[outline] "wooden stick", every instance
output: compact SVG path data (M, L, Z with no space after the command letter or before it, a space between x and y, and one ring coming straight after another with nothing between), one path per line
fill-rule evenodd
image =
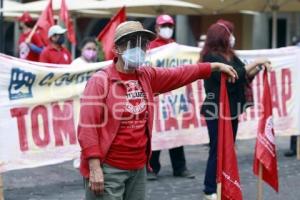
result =
M297 160L300 160L300 136L297 136Z
M0 200L4 200L4 188L3 190L4 185L3 187L2 175L0 173Z
M217 200L221 200L221 190L222 186L221 183L217 183Z
M31 40L37 29L38 28L37 23L35 25L28 36L25 41L29 43L31 42Z
M263 190L262 185L263 187L262 177L263 173L262 168L263 170L262 165L260 161L259 166L259 173L258 177L257 190L257 200L263 200Z

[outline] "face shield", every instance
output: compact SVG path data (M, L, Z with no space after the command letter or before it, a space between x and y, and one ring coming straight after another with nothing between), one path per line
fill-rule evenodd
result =
M124 62L124 69L126 70L135 69L139 67L144 65L146 58L146 51L148 47L149 42L148 38L140 34L139 35L136 34L132 35L126 36L116 43L119 52L117 53L121 54L122 58Z

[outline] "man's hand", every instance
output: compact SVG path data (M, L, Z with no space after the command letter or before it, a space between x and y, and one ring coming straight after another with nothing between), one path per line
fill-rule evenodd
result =
M100 160L98 159L90 159L89 162L90 173L89 180L89 186L92 192L93 191L96 195L100 195L104 190L104 179L103 172L100 165Z
M215 63L211 63L212 71L219 71L224 73L228 75L228 81L232 83L233 83L238 79L238 75L237 73L232 66L224 64L225 63L221 63L213 62Z

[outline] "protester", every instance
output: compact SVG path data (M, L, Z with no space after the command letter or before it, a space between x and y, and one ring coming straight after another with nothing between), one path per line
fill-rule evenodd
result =
M161 15L156 18L156 24L155 29L157 37L152 41L151 41L149 45L149 49L155 48L160 46L165 45L170 43L175 42L172 38L174 32L174 28L175 24L174 20L171 16L164 14L165 15Z
M81 65L83 64L97 62L98 50L97 42L96 42L95 38L90 37L86 37L82 42L80 46L81 46L81 56L74 60L73 61L71 64L74 65Z
M233 66L238 74L239 80L234 83L228 83L227 86L232 120L231 118L234 137L235 140L238 127L238 116L244 111L246 107L254 102L248 102L248 94L251 98L251 90L246 89L250 82L258 73L264 65L269 68L270 64L269 60L262 58L256 60L247 65L244 64L236 55L233 48L235 44L235 39L233 32L234 26L230 21L220 20L210 26L207 32L207 38L203 49L200 54L202 62L221 62ZM210 147L205 176L204 185L205 200L212 200L216 199L216 175L217 153L218 118L219 96L221 72L213 72L210 78L204 81L206 96L205 100L201 109L201 114L205 116L210 140L209 145Z
M37 32L34 33L30 39L29 36L31 32L34 25L34 22L32 18L28 12L24 12L22 16L18 19L19 23L19 28L21 32L18 43L19 45L18 52L19 50L19 56L20 58L32 61L39 61L39 56L44 46L40 36Z
M59 64L70 64L71 62L71 55L68 49L63 46L63 45L65 41L65 34L67 30L58 25L53 25L55 26L51 26L48 32L49 43L47 47L43 49L43 50L40 56L40 62L50 63Z
M174 27L175 23L172 17L164 14L164 15L157 16L155 29L156 33L156 39L150 42L149 47L149 49L155 48L161 46L174 42L172 38L174 30ZM169 149L169 153L173 170L173 176L180 177L192 178L196 177L187 169L183 145L175 148ZM147 175L147 179L150 180L157 180L159 171L160 171L161 165L159 160L161 151L159 149L158 151L154 151L152 152L152 156L150 160L150 166L152 167L153 171L154 172L148 172Z
M149 168L149 161L151 153L151 139L153 123L154 111L153 103L154 99L154 94L164 93L183 86L192 82L198 79L204 79L210 77L212 71L220 71L229 75L229 81L234 82L237 77L236 73L231 66L219 63L200 63L173 68L158 68L146 66L141 67L145 60L145 53L148 42L154 39L155 35L151 31L144 29L140 22L134 21L127 21L119 25L115 31L114 40L115 46L113 50L116 56L111 65L95 73L89 80L84 91L81 103L80 116L78 130L78 138L81 148L81 163L80 170L85 179L86 200L115 200L119 199L130 200L145 200L146 166Z

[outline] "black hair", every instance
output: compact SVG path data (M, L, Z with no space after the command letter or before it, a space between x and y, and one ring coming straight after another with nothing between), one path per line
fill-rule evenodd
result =
M34 21L27 21L29 22L24 22L25 25L30 28L33 28L36 22Z
M98 45L96 39L93 37L87 37L83 39L80 45L80 49L82 49L86 44L92 42L90 43L94 43L97 47Z

